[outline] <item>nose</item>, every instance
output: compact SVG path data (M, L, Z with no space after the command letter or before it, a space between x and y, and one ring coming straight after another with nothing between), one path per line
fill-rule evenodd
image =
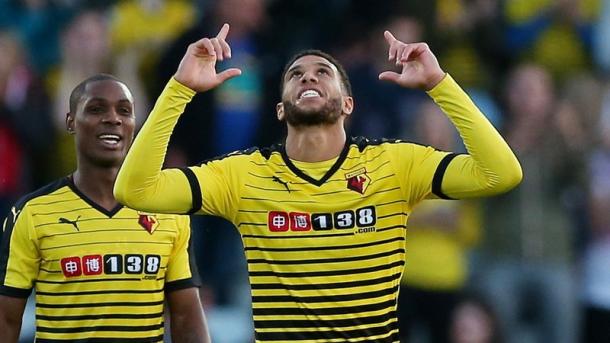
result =
M305 83L312 82L317 83L318 81L318 79L315 72L311 71L305 71L301 77L301 83Z
M102 119L102 122L105 123L113 125L121 125L122 123L122 119L120 115L113 108L106 113Z

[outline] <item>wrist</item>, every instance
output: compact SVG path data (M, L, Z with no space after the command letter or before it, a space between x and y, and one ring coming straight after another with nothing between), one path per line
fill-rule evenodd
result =
M427 82L425 86L425 91L429 91L433 89L435 87L444 79L447 74L446 72L445 72L441 69L440 69L429 77Z

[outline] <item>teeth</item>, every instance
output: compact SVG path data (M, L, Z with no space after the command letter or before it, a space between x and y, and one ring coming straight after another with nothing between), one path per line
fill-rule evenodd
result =
M315 90L307 90L301 94L300 98L318 97L320 97L320 94Z
M99 136L99 138L109 143L117 143L120 141L120 137L118 135L110 134L103 134Z

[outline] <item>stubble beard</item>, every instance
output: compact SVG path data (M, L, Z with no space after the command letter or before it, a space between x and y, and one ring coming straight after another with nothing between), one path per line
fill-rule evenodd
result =
M330 99L319 109L301 109L292 102L288 101L283 102L284 107L285 119L288 124L294 127L302 127L315 126L332 125L336 123L340 117L342 112L341 100L340 98Z

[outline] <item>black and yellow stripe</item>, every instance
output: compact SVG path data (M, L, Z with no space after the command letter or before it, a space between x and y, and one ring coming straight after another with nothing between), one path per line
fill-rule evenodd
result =
M371 342L398 342L398 327L396 313L396 300L404 266L406 222L413 205L431 194L433 176L445 154L430 148L398 141L370 141L356 137L348 142L339 156L318 179L310 175L321 175L315 171L301 170L287 156L282 146L273 147L264 154L255 149L220 157L188 170L187 175L194 199L202 199L201 213L223 216L232 221L241 233L247 261L252 292L252 301L255 335L257 342ZM310 227L302 231L287 230L280 232L270 230L270 217L274 212L289 213L306 213ZM358 214L363 208L375 217L361 223L345 223L344 228L334 226L315 231L311 222L315 215L325 216L325 220L336 223L343 219L356 221ZM348 187L349 176L361 172L364 188L361 193ZM312 163L312 169L320 168Z
M26 298L34 286L36 295L36 342L161 342L163 338L165 291L195 286L199 282L187 249L190 243L190 229L188 216L151 214L156 223L151 235L139 222L141 213L120 205L109 211L100 207L78 191L67 177L23 198L10 212L19 214L7 218L0 253L0 294ZM69 275L62 267L62 260L79 258L81 274Z

